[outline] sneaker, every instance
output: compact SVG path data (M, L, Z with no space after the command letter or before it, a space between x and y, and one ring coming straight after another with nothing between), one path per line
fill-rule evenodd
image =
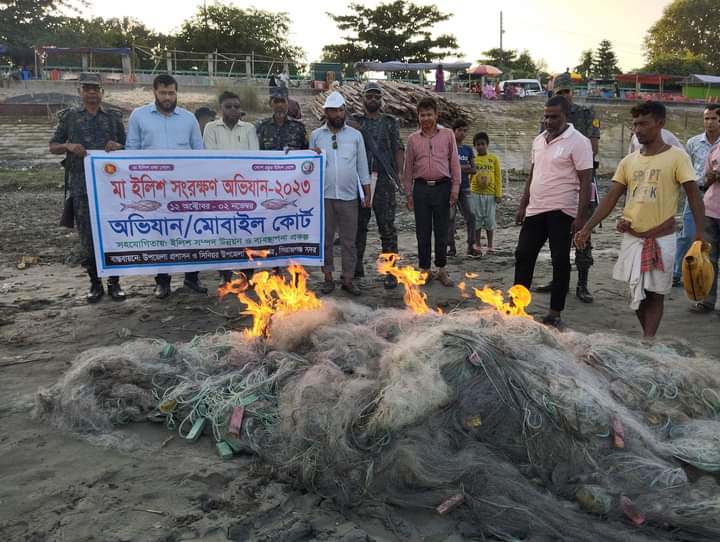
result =
M392 275L388 274L389 275L386 275L383 281L383 285L385 289L395 289L398 285L398 281L396 277Z

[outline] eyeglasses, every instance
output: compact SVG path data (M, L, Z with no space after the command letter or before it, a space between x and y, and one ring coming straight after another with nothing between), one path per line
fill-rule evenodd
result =
M337 137L335 134L333 134L331 140L332 138L332 147L334 150L338 148Z

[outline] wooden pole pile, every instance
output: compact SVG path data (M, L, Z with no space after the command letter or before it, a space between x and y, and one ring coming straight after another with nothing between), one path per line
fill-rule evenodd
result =
M469 122L473 119L470 110L445 98L440 94L427 90L419 85L393 81L377 81L383 89L383 112L394 116L404 125L417 125L416 105L422 98L431 97L435 99L438 105L439 123L450 128L456 120L463 119ZM364 83L355 82L342 85L335 89L345 97L347 116L363 113L363 93ZM321 121L324 116L323 105L328 94L333 91L329 90L316 96L310 105L311 112Z

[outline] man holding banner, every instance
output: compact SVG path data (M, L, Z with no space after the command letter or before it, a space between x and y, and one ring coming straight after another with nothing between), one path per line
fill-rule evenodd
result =
M345 100L339 92L333 92L326 99L324 106L326 122L323 126L313 131L310 140L310 148L326 151L327 162L325 173L324 196L325 225L324 240L324 281L321 292L328 294L336 288L333 278L334 265L333 260L333 243L335 232L339 233L342 253L342 289L355 296L362 295L359 287L353 283L357 259L356 242L358 223L358 196L360 192L363 208L371 208L370 177L363 135L357 130L345 124Z
M80 237L82 253L82 266L86 268L91 284L85 300L89 303L98 302L104 295L102 281L98 276L94 254L92 233L83 159L89 150L103 150L112 151L122 149L125 142L125 131L120 112L113 110L106 110L101 105L103 93L100 75L93 73L82 73L80 77L80 87L79 92L82 103L80 107L63 110L59 115L59 123L48 147L52 154L66 154L66 158L63 162L65 166L74 219ZM120 301L125 299L125 294L121 288L118 276L111 276L108 280L108 293L113 300Z
M198 121L192 113L182 108L177 107L177 82L171 75L161 74L154 79L153 84L155 101L134 110L129 119L126 147L129 150L203 150L203 142ZM167 298L170 294L171 276L163 273L155 276L156 286L153 294L159 299ZM207 289L200 284L197 272L185 273L184 285L197 293L207 293Z

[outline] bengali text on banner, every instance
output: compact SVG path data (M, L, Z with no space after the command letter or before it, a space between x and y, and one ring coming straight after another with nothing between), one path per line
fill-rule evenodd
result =
M310 266L321 266L323 261L323 188L324 156L310 151L294 151L287 153L272 151L225 152L221 151L122 151L110 153L93 151L84 159L95 253L99 276L138 275L219 269L235 270L261 267L284 266L292 262Z

